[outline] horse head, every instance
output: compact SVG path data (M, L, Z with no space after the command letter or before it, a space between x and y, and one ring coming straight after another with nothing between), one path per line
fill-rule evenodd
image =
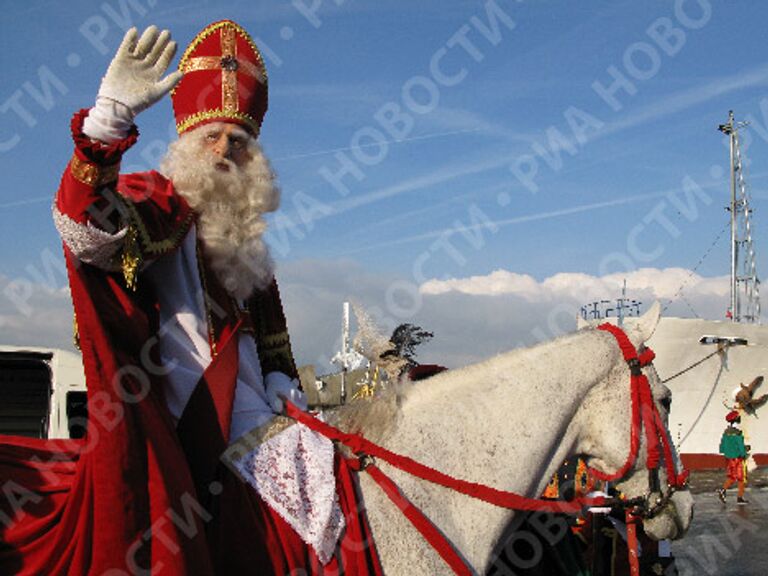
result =
M654 332L660 316L660 307L657 302L646 314L635 321L627 323L625 333L631 345L625 345L623 354L618 336L608 331L603 332L602 338L607 344L602 354L609 354L609 373L603 381L591 389L581 406L579 416L582 431L575 451L587 455L589 465L596 471L599 478L620 475L613 484L628 502L636 502L641 510L645 532L654 539L679 538L683 536L692 520L693 500L681 477L682 467L671 440L667 425L668 416L671 403L671 392L660 380L650 360L652 356L644 352L646 342ZM634 366L624 358L628 348L637 350L647 362L644 366ZM634 385L646 386L646 402L644 406L639 392L633 392ZM647 383L634 383L632 376L633 369L638 376L642 374ZM637 395L637 412L633 413L633 396ZM637 440L633 442L633 426ZM649 470L649 457L653 467ZM658 464L653 466L657 457Z

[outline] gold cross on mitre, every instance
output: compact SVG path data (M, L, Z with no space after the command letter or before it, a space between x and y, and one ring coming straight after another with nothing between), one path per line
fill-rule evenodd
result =
M252 47L257 58L262 65L262 69L245 59L238 58L236 36L238 29L231 23L222 23L221 30L221 57L215 56L201 56L188 58L182 65L181 69L184 74L199 71L221 69L222 89L222 109L226 112L239 112L238 99L238 73L243 72L257 79L260 83L264 83L265 79L260 55L247 33L243 32L247 41Z

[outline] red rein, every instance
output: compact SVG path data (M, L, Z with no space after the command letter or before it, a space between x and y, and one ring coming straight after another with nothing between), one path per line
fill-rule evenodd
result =
M570 501L558 501L526 498L521 495L452 477L405 456L399 455L369 441L358 434L345 433L286 401L286 414L317 432L348 447L358 457L347 460L353 469L366 470L388 496L457 575L470 575L471 571L461 557L428 518L401 493L395 483L374 464L371 457L380 459L414 476L497 506L515 510L578 513L585 507L604 506L607 502L605 498L580 498ZM647 468L654 469L658 466L660 455L659 444L663 446L669 484L680 488L684 483L688 472L676 473L670 444L654 402L648 379L641 372L640 368L650 363L655 356L649 348L639 355L621 328L604 323L598 329L610 332L616 339L631 370L632 423L629 455L624 465L614 474L606 474L590 468L590 472L597 478L606 481L615 481L625 476L635 462L639 451L641 424L645 429L648 453Z

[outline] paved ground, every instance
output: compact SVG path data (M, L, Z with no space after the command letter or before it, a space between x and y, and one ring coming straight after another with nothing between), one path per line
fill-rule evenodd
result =
M708 470L706 471L692 471L689 480L690 489L694 494L710 492L714 492L719 487L720 487L725 479L725 470ZM759 489L768 488L768 467L763 466L750 473L748 485L753 489ZM768 569L765 573L768 574Z
M725 506L718 499L714 491L724 480L724 471L692 473L690 482L695 501L694 520L685 538L672 544L680 576L768 576L768 468L761 468L753 473L746 494L749 506L736 506L736 490L729 490Z

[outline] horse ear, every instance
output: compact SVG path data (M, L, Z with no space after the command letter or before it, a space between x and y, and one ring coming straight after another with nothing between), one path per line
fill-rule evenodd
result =
M659 302L655 301L648 311L639 318L633 323L632 330L627 333L631 341L637 346L648 341L653 334L659 322L661 314L661 306Z
M586 328L593 326L592 325L588 320L584 319L582 315L578 314L576 319L577 321L577 331L579 331Z

